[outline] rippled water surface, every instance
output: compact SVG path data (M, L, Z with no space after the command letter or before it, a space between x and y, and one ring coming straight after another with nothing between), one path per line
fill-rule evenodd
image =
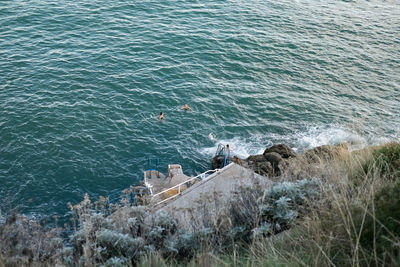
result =
M218 142L230 143L236 153L243 157L261 151L272 143L285 142L299 151L318 145L348 141L355 147L399 139L400 121L400 1L305 1L225 0L186 1L172 0L154 1L104 0L70 1L40 1L5 0L0 2L0 209L5 210L14 207L31 214L64 214L67 201L77 203L86 191L93 197L140 182L149 155L161 158L161 170L165 171L167 163L180 163L189 176L206 170ZM194 110L186 112L179 109L187 102ZM215 144L207 138L211 131L219 141ZM156 119L160 111L165 111L165 120L161 122Z

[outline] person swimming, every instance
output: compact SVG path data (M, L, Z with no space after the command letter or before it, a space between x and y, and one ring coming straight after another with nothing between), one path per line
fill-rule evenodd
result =
M164 118L164 112L160 112L159 116L159 120L163 120Z
M209 136L209 138L212 142L216 142L216 140L212 133L209 133L208 138Z
M186 110L192 110L192 108L187 105L189 104L185 104L181 109L188 111Z

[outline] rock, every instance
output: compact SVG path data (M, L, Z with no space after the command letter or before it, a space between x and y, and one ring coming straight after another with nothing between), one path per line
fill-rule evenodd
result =
M278 176L282 174L286 169L290 158L297 157L297 154L290 148L284 144L278 144L266 149L263 154L249 156L246 160L242 160L237 157L230 158L230 161L234 162L237 164L242 165L253 170L257 173L261 175L268 176ZM212 160L212 168L214 169L222 167L224 162L224 156L220 155L216 155Z
M224 161L225 157L222 155L218 155L214 157L213 158L211 164L212 165L212 169L219 169L223 167L224 167ZM235 156L227 158L227 164L230 164L228 163L233 162L239 165L241 165L243 164L242 159L241 159L235 155Z
M244 166L251 169L256 173L265 176L273 176L274 174L274 170L271 163L267 161L263 155L257 155L255 156L251 156L244 160L244 162L243 166ZM258 157L261 156L263 157Z
M286 159L287 158L296 157L297 155L293 150L286 145L284 144L278 144L266 149L263 154L265 155L265 154L273 152L278 153L281 157Z
M273 167L274 167L278 166L283 159L280 154L279 154L275 152L272 152L264 154L265 159L269 162L270 162Z
M279 166L283 159L280 154L279 154L275 152L269 152L264 154L265 159L271 164L275 175L280 175L280 170Z
M242 159L241 159L235 155L231 160L233 161L231 162L237 163L235 164L242 165L243 164Z
M257 166L256 171L258 174L266 176L273 176L274 174L274 170L270 162L260 162Z
M264 155L260 154L261 155L252 155L247 158L246 161L251 162L264 162L266 161L266 157L265 159Z
M270 153L266 153L263 155L254 155L250 156L245 160L248 165L248 167L252 169L257 173L261 175L268 176L277 176L281 174L281 165L283 161L283 159L281 155L275 152L268 152Z
M218 155L216 156L212 159L212 169L218 169L223 167L224 161L224 156Z

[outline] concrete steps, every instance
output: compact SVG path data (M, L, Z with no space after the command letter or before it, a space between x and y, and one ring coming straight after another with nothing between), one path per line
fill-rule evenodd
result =
M201 217L204 213L207 208L207 214L212 217L216 217L222 211L230 205L227 205L239 188L245 188L249 186L261 186L266 189L275 183L266 177L259 175L248 169L234 163L231 163L215 173L211 175L206 179L195 184L184 191L180 195L170 201L154 207L155 212L166 211L173 215L177 218L181 225L190 228L195 217L201 222Z

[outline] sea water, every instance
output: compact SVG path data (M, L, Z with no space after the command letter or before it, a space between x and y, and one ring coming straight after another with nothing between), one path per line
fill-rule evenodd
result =
M181 164L186 174L193 175L207 170L218 143L230 144L234 152L241 157L262 152L268 146L284 142L299 152L320 145L347 142L354 148L399 140L400 120L400 1L279 0L275 1L257 0L162 0L139 1L133 0L82 0L74 1L52 0L6 0L0 2L0 209L4 212L11 209L34 215L64 214L67 210L67 202L78 203L87 192L92 198L139 183L147 166L147 157L152 156L160 159L160 171L165 172L168 164ZM186 103L194 110L186 111L179 109ZM165 119L159 122L158 113L165 112ZM209 132L214 134L216 142L209 140Z

